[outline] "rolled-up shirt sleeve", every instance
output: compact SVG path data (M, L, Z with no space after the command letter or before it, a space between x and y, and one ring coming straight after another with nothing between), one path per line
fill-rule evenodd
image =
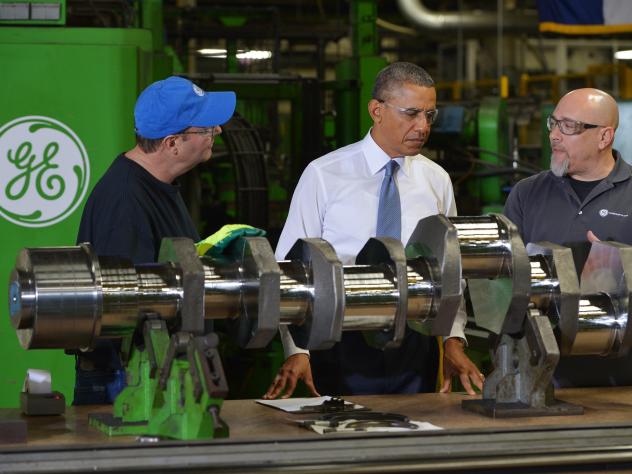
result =
M317 170L308 165L304 171L297 185L293 195L287 219L279 239L275 254L277 260L283 260L296 242L302 238L317 238L322 237L322 224L324 212L324 191ZM286 325L281 325L279 331L284 350L284 354L286 358L299 353L304 353L309 355L309 351L296 346Z

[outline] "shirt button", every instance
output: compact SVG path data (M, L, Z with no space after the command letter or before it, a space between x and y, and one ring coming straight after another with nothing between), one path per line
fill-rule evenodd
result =
M584 214L582 213L584 212L580 210L578 213L580 215Z

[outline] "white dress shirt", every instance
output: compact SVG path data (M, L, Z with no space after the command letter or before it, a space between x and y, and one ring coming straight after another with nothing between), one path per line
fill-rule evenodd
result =
M343 265L353 264L357 255L369 239L375 236L376 230L380 189L385 173L385 166L391 158L376 144L369 131L363 140L339 149L310 162L302 174L293 195L288 215L275 252L277 260L283 260L296 241L301 238L321 238L331 243ZM401 222L402 242L406 244L420 219L437 214L456 216L456 207L450 177L444 169L429 159L420 155L396 158L400 167L395 177L400 197L402 216ZM464 337L465 312L460 309L449 337ZM287 356L303 351L295 347L287 330L282 330L281 334Z

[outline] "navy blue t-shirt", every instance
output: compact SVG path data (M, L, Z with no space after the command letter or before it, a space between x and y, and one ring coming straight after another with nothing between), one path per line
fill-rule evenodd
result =
M76 243L90 242L98 256L115 256L128 258L135 264L156 262L163 237L188 237L195 241L200 240L198 233L180 195L179 186L162 182L152 175L140 165L121 154L115 160L93 189L84 209ZM125 373L122 369L119 353L120 342L111 340L99 340L93 351L80 353L77 358L77 374L73 405L112 403L125 384Z
M85 206L77 238L77 243L90 242L98 256L117 256L129 258L134 264L156 262L162 237L188 237L198 242L199 235L181 197L178 185L165 183L157 179L141 166L122 154L118 156L94 188Z

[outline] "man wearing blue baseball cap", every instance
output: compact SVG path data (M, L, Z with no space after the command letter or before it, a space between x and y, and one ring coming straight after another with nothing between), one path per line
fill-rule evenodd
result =
M223 131L220 126L229 120L234 113L236 97L234 92L205 92L189 80L179 77L170 77L152 84L143 91L136 102L134 113L135 119L136 146L118 156L93 189L84 209L76 242L90 242L98 255L125 257L136 263L156 262L162 237L186 237L199 241L199 235L182 199L176 179L199 164L210 159L215 137ZM125 375L120 362L117 348L110 344L103 344L93 351L77 355L77 374L74 404L111 403L125 385Z

